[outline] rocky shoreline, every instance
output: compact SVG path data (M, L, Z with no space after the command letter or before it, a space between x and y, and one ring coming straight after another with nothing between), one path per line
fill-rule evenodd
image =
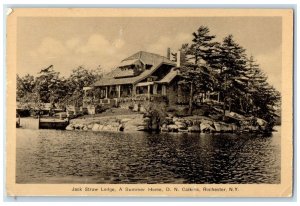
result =
M207 117L202 116L178 117L168 117L161 122L159 122L155 119L148 117L146 117L142 114L137 114L133 115L125 115L111 116L92 118L87 118L75 119L71 120L69 125L66 128L66 130L97 131L103 131L122 132L131 131L129 132L138 131L150 131L173 132L179 132L202 133L229 132L258 132L264 130L264 125L258 121L255 125L247 123L243 124L230 123L226 123L221 121L217 121Z

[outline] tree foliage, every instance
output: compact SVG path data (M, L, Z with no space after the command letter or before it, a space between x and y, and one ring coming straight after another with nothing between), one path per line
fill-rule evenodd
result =
M64 101L65 103L72 104L79 106L82 104L84 94L83 87L86 87L91 85L96 82L96 81L102 77L102 71L100 66L95 70L90 70L86 69L82 66L77 67L79 68L74 69L68 79L67 78L66 84L68 87L68 94L65 96Z
M192 33L193 36L192 43L188 52L189 58L191 60L193 60L196 65L202 61L209 62L215 46L217 45L217 43L212 41L215 39L215 35L211 35L210 32L209 28L205 26L200 26L197 31Z
M38 97L41 102L48 103L55 103L60 101L61 97L65 95L67 91L67 89L65 83L65 79L59 77L59 72L54 71L53 65L50 65L50 66L46 68L41 70L37 76L35 85L34 92L38 94Z
M180 83L189 93L189 113L192 114L193 106L197 100L197 96L205 95L210 92L218 93L219 99L223 105L223 112L225 117L226 111L232 111L261 118L269 122L272 127L278 114L277 110L280 106L280 93L272 86L268 82L267 77L262 71L259 65L255 60L253 56L248 57L245 48L238 44L232 35L228 35L220 42L215 41L215 35L211 34L209 28L205 26L200 26L191 36L191 42L182 44L179 50L181 66L179 68L182 79ZM66 78L60 77L59 72L55 71L53 65L39 71L37 77L28 74L23 77L17 76L17 102L35 102L37 106L43 103L56 103L71 104L81 106L84 94L83 87L89 86L93 84L102 77L102 70L100 66L94 70L90 70L80 66L72 70L70 76ZM101 95L101 91L94 90L94 94ZM177 55L173 53L173 60L177 61Z
M180 49L181 55L181 67L179 68L183 79L181 82L190 92L189 97L189 113L192 114L193 104L198 93L218 92L220 99L223 104L223 112L225 117L226 111L233 111L247 115L252 115L268 121L271 126L275 123L276 116L276 109L280 107L280 93L272 86L267 82L267 77L262 71L260 67L255 61L253 56L248 58L245 49L235 41L233 35L229 35L224 38L222 42L214 42L215 36L210 34L208 27L200 26L198 30L192 34L193 39L190 44L184 43ZM174 58L177 55L173 54Z
M97 80L102 77L102 71L100 66L94 70L90 70L86 69L82 66L80 66L72 71L72 72L68 78L60 77L60 74L54 70L54 66L51 65L44 69L43 69L38 73L36 78L28 74L23 77L19 77L17 74L17 101L22 104L34 104L34 107L37 107L43 103L62 104L70 104L78 106L81 106L84 93L83 91L83 87L92 85Z
M215 83L215 77L209 64L213 48L218 44L212 41L216 37L209 34L209 30L206 26L201 26L197 31L193 33L193 39L191 45L187 44L183 44L180 51L182 56L185 57L181 61L181 65L180 69L183 79L182 84L189 88L189 114L192 114L192 111L194 98L197 94L213 90Z
M35 86L35 80L34 76L28 74L23 77L19 77L21 76L17 75L17 100L19 100L25 97L28 93L32 93Z

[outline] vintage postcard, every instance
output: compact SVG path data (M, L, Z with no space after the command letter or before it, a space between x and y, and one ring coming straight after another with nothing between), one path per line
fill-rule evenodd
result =
M90 9L12 8L7 15L7 56L6 155L6 190L8 196L161 196L184 197L290 197L293 193L293 9L178 9L98 8Z

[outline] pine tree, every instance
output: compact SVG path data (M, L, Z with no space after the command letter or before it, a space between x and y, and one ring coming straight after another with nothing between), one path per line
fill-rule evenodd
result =
M253 55L248 59L247 70L247 76L249 80L248 83L248 94L247 99L249 104L249 108L247 112L255 116L263 119L267 121L271 128L274 124L277 116L276 112L276 108L279 107L280 101L280 93L272 86L267 82L267 77L261 70L259 66L255 61Z
M193 42L190 47L189 56L190 56L189 59L194 61L194 65L195 63L196 65L202 61L207 61L210 59L213 52L214 46L218 43L216 43L212 41L215 37L215 35L211 35L209 34L210 32L208 27L204 26L200 26L197 31L198 32L193 32L193 37L192 42Z
M196 92L200 93L212 90L213 84L213 75L210 74L212 70L209 65L208 62L212 55L211 55L214 47L216 43L212 41L215 37L214 35L210 35L208 27L200 26L198 30L192 34L193 36L192 43L189 47L188 44L183 45L184 55L184 63L181 68L181 73L184 79L182 82L189 88L189 114L192 115L193 103L194 99L192 98L195 96Z
M230 36L225 37L220 47L219 60L219 78L220 90L222 94L224 103L223 110L224 116L227 106L230 112L234 106L236 108L239 103L239 99L246 89L246 85L247 79L245 76L246 72L246 60L245 49L235 42L232 35L228 35Z

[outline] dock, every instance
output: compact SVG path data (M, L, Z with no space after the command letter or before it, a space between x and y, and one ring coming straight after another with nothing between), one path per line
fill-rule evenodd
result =
M55 129L64 130L69 123L69 121L68 120L64 120L52 118L19 118L17 121L17 123L18 127L28 129Z

